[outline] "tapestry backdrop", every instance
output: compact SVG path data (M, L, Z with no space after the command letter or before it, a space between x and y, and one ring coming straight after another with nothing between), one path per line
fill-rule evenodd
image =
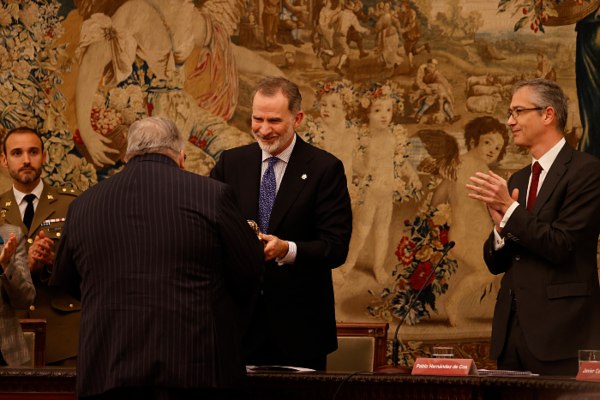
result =
M128 125L149 114L173 118L186 139L187 169L206 176L223 150L250 142L250 92L263 75L284 75L301 86L307 118L298 133L308 141L337 155L344 163L353 204L354 230L347 263L334 271L338 321L388 321L393 328L407 311L406 305L419 289L424 289L406 319L400 335L410 351L418 352L422 343L488 340L499 278L489 274L482 259L482 244L493 226L484 206L466 197L465 183L473 173L490 169L506 177L529 162L527 153L515 147L506 124L511 84L521 78L541 77L558 81L571 99L567 140L599 155L597 138L591 136L597 99L594 20L599 1L469 0L207 0L202 2L179 0L82 1L2 0L0 10L0 122L6 129L26 124L43 132L49 158L44 171L46 181L57 186L69 185L83 190L121 170ZM2 192L10 187L10 179L3 169L0 182Z

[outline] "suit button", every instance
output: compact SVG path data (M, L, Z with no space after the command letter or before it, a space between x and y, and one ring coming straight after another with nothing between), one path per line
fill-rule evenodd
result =
M61 232L57 232L56 235L58 237L62 236L61 235Z
M520 261L520 255L519 257L518 255L514 257L515 262L516 261Z
M27 241L30 245L31 244L33 243L33 239L32 238L28 238Z
M70 308L74 308L74 304L71 303L67 306Z
M31 311L35 311L36 307L34 305L30 305L29 310Z

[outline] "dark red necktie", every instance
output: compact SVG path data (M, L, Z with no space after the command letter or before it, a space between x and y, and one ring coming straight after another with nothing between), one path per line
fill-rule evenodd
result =
M543 169L540 164L536 160L532 167L532 175L530 188L528 196L527 205L527 210L532 211L537 195L539 180L540 175Z

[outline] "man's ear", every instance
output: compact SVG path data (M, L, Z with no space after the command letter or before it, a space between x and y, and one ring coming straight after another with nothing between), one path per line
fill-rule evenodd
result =
M544 121L546 124L550 124L552 122L556 120L556 112L554 108L549 106L549 107L546 108L545 113Z
M300 111L296 114L294 122L294 127L295 129L299 127L300 126L302 122L304 117L304 112L302 111Z
M179 160L178 162L179 166L182 170L185 169L185 164L186 156L184 150L182 149L179 154Z
M3 152L0 156L0 161L2 165L2 166L7 167L8 167L6 155Z

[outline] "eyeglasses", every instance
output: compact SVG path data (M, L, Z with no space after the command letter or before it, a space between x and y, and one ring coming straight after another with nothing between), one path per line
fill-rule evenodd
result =
M540 111L545 109L547 107L535 107L531 108L517 108L513 110L509 109L506 116L508 120L512 116L515 120L519 117L520 113L528 111Z

